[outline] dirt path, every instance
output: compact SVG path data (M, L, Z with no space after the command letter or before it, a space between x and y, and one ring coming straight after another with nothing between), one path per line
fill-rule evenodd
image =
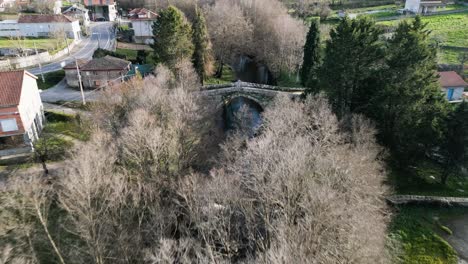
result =
M453 231L453 235L446 238L447 240L454 248L458 253L460 260L459 264L468 264L468 214L463 216L459 217L452 220L448 221L446 225Z

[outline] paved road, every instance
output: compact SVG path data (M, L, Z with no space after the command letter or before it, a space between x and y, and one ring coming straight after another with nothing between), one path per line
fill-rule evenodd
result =
M48 89L41 92L41 98L43 102L54 103L64 101L81 101L82 99L81 92L77 89L73 89L69 87L66 83L65 79L64 79L53 87ZM87 101L94 100L98 97L98 93L93 90L85 90L84 94Z
M42 72L42 73L46 73L60 70L62 67L71 62L76 58L79 59L87 59L91 58L95 50L99 47L103 49L114 49L115 35L113 31L112 23L108 22L100 22L92 25L92 34L90 38L84 39L82 44L78 45L72 53L71 55L64 58L55 62L42 66ZM40 67L36 68L30 69L28 71L36 75L41 73Z
M451 244L458 253L460 259L459 264L464 264L468 263L468 215L464 215L464 216L451 220L446 225L453 231L453 235L447 237L447 241Z

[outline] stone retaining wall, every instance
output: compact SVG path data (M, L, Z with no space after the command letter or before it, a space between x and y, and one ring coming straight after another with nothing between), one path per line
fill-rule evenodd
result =
M431 196L409 195L395 195L387 198L390 203L395 205L406 204L429 204L448 205L461 206L468 207L468 198L456 197L447 197Z
M9 70L25 68L38 65L39 62L43 64L56 60L68 54L68 49L72 50L75 47L76 43L72 42L69 46L53 55L51 55L48 51L40 53L31 56L21 57L11 58L13 59L0 60L0 70Z

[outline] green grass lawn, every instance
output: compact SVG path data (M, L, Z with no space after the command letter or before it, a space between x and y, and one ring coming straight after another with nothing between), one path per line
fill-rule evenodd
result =
M297 74L294 74L282 73L277 80L277 85L283 87L303 87L298 79L298 78Z
M122 55L126 57L126 59L134 62L137 60L138 50L126 49L117 48L115 52L120 55ZM153 65L154 63L153 55L153 51L148 51L146 58L146 63L144 64L149 64Z
M122 49L118 48L117 50L116 48L116 53L122 55L126 56L127 60L136 60L137 54L137 50L127 49Z
M223 70L222 77L220 78L211 77L205 80L204 83L205 85L222 84L227 84L232 82L236 80L236 77L234 72L230 66L226 65L224 65Z
M392 169L389 175L389 179L392 186L394 186L396 194L408 194L419 195L440 196L463 197L468 197L468 178L460 175L451 175L448 179L446 185L442 185L440 182L441 169L437 166L428 162L422 163L416 167L412 167L405 170Z
M467 12L452 14L440 15L428 16L422 17L422 21L427 24L427 29L431 31L433 36L437 37L443 40L441 45L448 46L464 47L468 47L468 10ZM389 26L396 27L401 20L393 20L391 21L383 21L377 22L377 24Z
M431 31L431 36L442 41L439 45L445 46L464 47L468 48L468 11L462 13L428 16L422 17L422 21L427 24L427 29ZM438 60L439 63L448 64L458 64L457 56L463 51L447 48L443 48L439 51ZM391 21L383 21L377 22L377 24L392 27L396 27L401 20L393 20Z
M77 116L60 113L52 111L46 112L47 121L48 121L46 126L43 132L58 135L63 135L74 138L79 140L84 141L88 140L90 135L77 118Z
M65 71L63 70L59 70L61 71L52 72L44 74L44 76L45 82L43 82L41 77L39 74L38 77L37 83L39 89L44 90L48 89L54 86L60 82L65 76Z
M397 211L390 225L390 236L397 241L400 247L396 252L401 263L410 264L457 264L457 255L455 251L442 237L451 235L452 231L442 224L446 220L464 214L468 214L468 209L458 208L454 207L446 208L435 206L425 206L408 205L396 207Z
M34 49L36 43L37 48L47 50L52 54L54 54L58 51L63 50L66 46L65 41L61 41L59 44L56 40L47 38L30 38L19 40L14 40L6 38L0 38L0 48L9 48L21 46L27 48ZM71 40L68 41L71 43Z
M438 58L437 56L438 63L443 64L460 64L459 59L458 60L459 56L460 55L464 52L463 51L451 49L449 48L441 48L438 53Z

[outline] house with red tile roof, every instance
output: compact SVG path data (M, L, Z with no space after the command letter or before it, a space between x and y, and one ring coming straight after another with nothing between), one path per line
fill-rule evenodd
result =
M135 8L128 13L128 17L131 22L132 28L134 32L134 42L142 44L153 44L153 31L152 26L157 17L157 13L156 13L145 8Z
M459 74L454 71L446 71L444 72L439 72L439 82L441 86L442 90L446 97L449 102L455 102L463 100L464 89L468 87L468 85Z
M37 84L37 77L25 70L0 72L0 157L10 155L31 152L33 149L33 143L38 139L43 127L44 121L43 105L40 96Z

